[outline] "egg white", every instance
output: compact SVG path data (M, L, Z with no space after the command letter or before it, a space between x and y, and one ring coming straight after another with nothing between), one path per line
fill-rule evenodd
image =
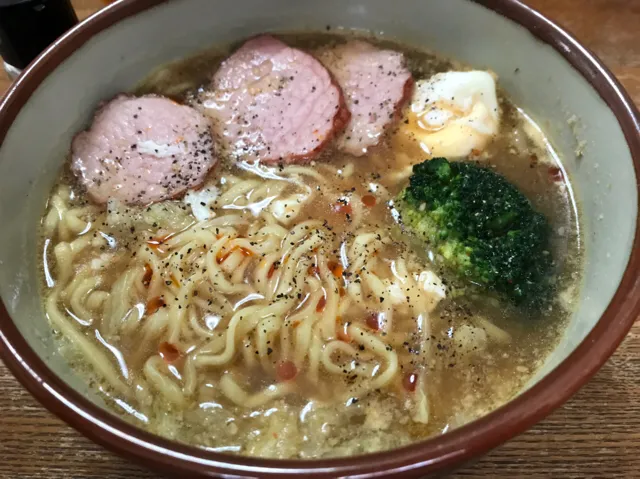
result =
M184 202L191 208L193 215L197 221L205 221L216 216L213 210L213 206L219 194L219 190L214 185L197 190L189 190L184 198Z
M402 140L415 142L420 148L422 156L427 158L442 157L453 159L479 155L494 135L498 133L500 122L500 112L496 92L495 78L489 73L484 71L475 71L463 72L453 71L437 74L426 80L417 80L411 103L404 122L398 130Z

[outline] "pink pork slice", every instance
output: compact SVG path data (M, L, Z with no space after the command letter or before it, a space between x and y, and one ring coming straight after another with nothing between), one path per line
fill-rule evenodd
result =
M411 96L413 81L412 75L406 67L404 57L401 53L390 50L383 50L361 40L353 40L320 53L319 58L335 77L343 91L347 105L352 115L343 135L338 140L339 148L356 156L360 156L366 153L370 147L377 145L386 129L400 117L400 111Z
M98 110L89 129L76 135L72 143L71 154L71 169L85 187L91 199L98 204L104 204L112 197L124 203L143 205L178 197L188 189L200 185L216 162L208 119L193 108L179 104L167 98L156 96L133 97L125 95L119 95Z
M331 139L341 132L349 117L341 91L323 65L311 55L289 46L272 36L262 35L249 40L226 60L214 75L209 89L200 94L196 102L199 109L212 118L214 135L227 154L236 159L252 161L258 160L265 164L282 163L297 163L314 158Z

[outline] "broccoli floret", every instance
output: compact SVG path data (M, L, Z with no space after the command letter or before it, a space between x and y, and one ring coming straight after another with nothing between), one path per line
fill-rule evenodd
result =
M451 162L444 158L436 158L414 166L409 186L402 191L396 200L395 205L405 229L428 243L432 249L444 258L444 266L461 279L505 296L517 305L540 307L548 297L552 260L549 250L549 223L543 215L535 211L526 197L502 176L475 163Z

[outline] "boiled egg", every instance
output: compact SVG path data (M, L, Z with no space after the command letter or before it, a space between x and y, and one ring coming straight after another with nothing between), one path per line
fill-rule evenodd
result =
M397 139L405 144L412 143L419 147L421 158L447 157L452 159L479 155L499 129L500 117L494 77L489 73L484 71L452 72L438 73L427 80L417 81L411 103L404 122L399 129Z

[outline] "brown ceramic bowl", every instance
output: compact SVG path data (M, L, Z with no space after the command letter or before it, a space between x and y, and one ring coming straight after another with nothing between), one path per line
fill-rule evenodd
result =
M0 265L0 294L4 304L0 312L0 347L2 358L22 384L46 407L93 440L118 453L159 470L188 477L221 475L282 477L297 474L316 477L349 476L418 476L449 470L493 448L539 421L575 393L611 355L638 315L640 302L637 176L640 165L640 126L635 106L609 71L570 35L538 13L514 0L451 0L436 2L413 0L327 0L323 2L272 0L267 4L259 0L126 0L117 2L70 31L33 62L5 96L0 107ZM39 297L37 225L48 194L68 150L71 136L84 125L98 101L130 88L154 67L212 44L235 40L265 30L322 29L327 25L362 28L439 51L482 68L493 69L512 98L546 127L573 181L580 204L586 256L585 277L579 305L563 339L533 382L512 401L481 419L446 434L403 448L369 456L307 461L280 461L225 455L178 444L137 429L111 414L57 355ZM584 138L584 157L576 158L574 148ZM565 120L572 114L578 121L571 130ZM607 161L606 168L598 169L598 161Z

